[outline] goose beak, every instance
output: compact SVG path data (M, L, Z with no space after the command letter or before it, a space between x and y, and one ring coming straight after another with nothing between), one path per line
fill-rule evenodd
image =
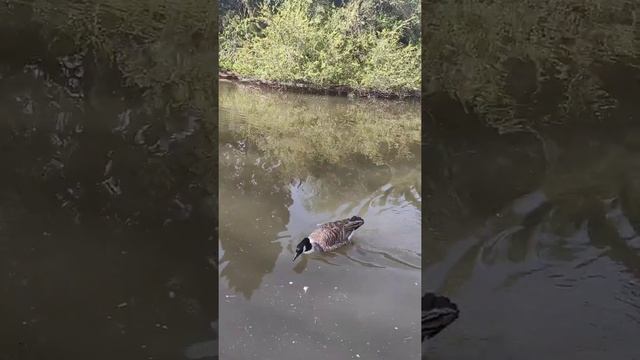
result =
M293 259L292 261L295 261L296 259L301 253L296 253L296 254Z

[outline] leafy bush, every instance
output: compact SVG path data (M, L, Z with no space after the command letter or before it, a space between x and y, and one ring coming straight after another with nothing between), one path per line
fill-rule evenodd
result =
M342 7L318 4L310 0L285 0L279 7L262 5L253 16L232 15L227 19L220 37L220 67L251 78L284 82L304 82L323 86L346 85L357 89L390 92L402 92L420 90L420 44L403 44L403 38L407 37L405 30L413 24L419 13L404 21L377 21L375 27L363 20L371 16L361 0L353 1Z

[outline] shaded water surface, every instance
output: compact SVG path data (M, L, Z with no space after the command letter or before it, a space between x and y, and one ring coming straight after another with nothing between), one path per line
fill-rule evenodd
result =
M222 82L220 86L220 300L220 356L225 359L419 359L419 328L421 195L419 145L420 134L419 105L414 103L375 102L264 91ZM303 256L292 263L296 244L319 223L352 216L362 216L366 223L354 234L353 243L331 254Z
M433 165L426 173L425 224L423 283L425 288L446 294L459 304L462 317L432 342L427 359L640 359L640 349L631 334L640 334L640 149L638 143L640 128L629 123L611 122L605 126L589 125L547 129L534 136L526 133L500 136L478 128L450 132L450 123L474 121L451 102L442 102L433 97L432 135L425 161Z
M82 46L86 34L79 25L71 36L59 28L59 20L84 18L65 16L84 12L83 3L59 4L64 13L42 1L32 7L5 1L0 7L0 110L0 174L0 359L158 359L215 358L217 348L205 347L214 340L217 311L214 226L215 212L215 184L211 185L207 169L216 160L210 156L214 147L206 129L213 109L194 106L172 106L172 97L145 92L167 79L158 74L151 80L138 68L136 81L147 82L148 88L141 88L122 75L122 67L136 65L106 61L109 49ZM111 6L85 6L95 12L93 21L107 31L109 26L123 30L121 15L126 11L113 0ZM137 45L140 50L151 44L176 56L174 45L149 38L147 43ZM110 49L125 58L129 43ZM138 22L136 26L154 28L164 24ZM142 11L145 4L129 5ZM172 88L169 81L160 86Z
M627 0L595 1L508 1L441 0L423 2L424 21L423 78L428 90L423 101L426 129L424 202L423 287L449 295L460 307L460 319L431 342L427 359L640 359L640 349L632 334L640 334L640 129L638 125L640 86L640 47L637 18L640 2Z

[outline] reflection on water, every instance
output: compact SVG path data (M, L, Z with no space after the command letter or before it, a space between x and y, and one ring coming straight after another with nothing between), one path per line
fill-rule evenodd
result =
M460 306L460 318L434 340L427 359L640 359L640 349L628 334L640 333L640 236L639 188L638 182L640 90L640 51L637 20L638 2L626 0L586 1L575 0L540 2L446 0L423 2L431 16L422 21L425 38L423 70L429 92L423 101L429 145L425 148L425 229L423 249L423 282L426 290L435 290L451 297Z
M425 234L423 280L426 289L445 293L457 302L461 310L461 318L435 341L426 359L490 358L538 359L542 358L627 359L640 358L640 350L628 334L640 333L640 185L637 179L640 171L638 139L640 128L632 124L613 128L612 124L548 129L535 136L527 134L497 135L476 128L452 137L445 122L463 113L451 102L442 102L432 97L432 137L425 161L435 165L427 173L427 202L424 206L427 230Z
M420 246L421 200L419 144L420 132L418 104L352 101L346 99L265 92L222 82L220 86L220 237L221 315L220 354L223 359L337 359L359 358L372 359L419 359L419 326L416 315L419 307L421 250ZM295 245L319 223L352 216L363 216L366 224L354 234L354 243L331 254L304 256L294 263Z
M122 66L101 60L101 49L82 47L84 32L71 35L59 31L57 21L83 6L77 2L60 13L43 1L31 6L8 2L0 6L0 108L3 114L0 124L0 287L0 357L11 359L145 359L216 358L216 353L195 345L215 340L217 313L214 224L216 206L210 177L213 146L206 130L214 109L196 106L156 106L156 102L174 104L171 96L154 99L137 86L123 87ZM92 19L104 27L111 25L122 30L118 8L90 7L101 11ZM147 79L151 89L168 78ZM112 51L123 53L129 42Z

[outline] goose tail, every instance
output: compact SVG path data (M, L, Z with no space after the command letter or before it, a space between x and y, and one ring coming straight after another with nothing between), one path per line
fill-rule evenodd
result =
M364 219L358 216L352 216L351 218L347 219L344 220L344 226L347 231L353 231L357 229L363 225L364 223Z
M425 338L429 339L435 336L452 323L459 317L459 311L457 305L452 302L448 298L430 293L426 293L422 298L422 342Z

